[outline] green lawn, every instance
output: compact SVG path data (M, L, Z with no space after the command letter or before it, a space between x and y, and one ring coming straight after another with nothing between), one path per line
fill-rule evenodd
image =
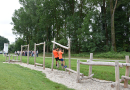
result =
M115 81L115 67L110 67L110 66L92 66L92 73L94 73L94 76L93 76L94 78L102 79L102 80ZM11 71L13 71L16 72L17 70L15 71L16 67L19 67L18 69L19 69L19 71L23 70L22 72L18 72L16 76L20 76L21 77L21 74L23 76L23 72L27 71L27 72L30 72L31 74L34 74L37 79L37 76L40 77L38 76L39 74L41 75L41 78L39 80L42 80L44 78L45 79L45 77L42 77L42 76L46 76L42 74L41 72L34 71L26 68L23 68L17 65L10 65L10 64L5 64L5 67L7 67L8 66L9 67L9 66L15 68L15 69L9 70L10 75L12 76ZM80 68L81 73L83 73L84 75L88 75L89 67L88 65L80 65L81 67ZM46 68L51 68L52 58L45 58L45 66ZM77 67L77 60L76 59L71 59L71 69L76 70ZM43 58L42 57L36 57L36 61L37 63L41 63L42 64L43 63ZM122 68L120 68L120 78L122 75L125 75L125 67ZM34 64L34 57L31 57L29 58L29 64ZM59 87L58 89L60 90L64 89L62 88L63 86L60 88L61 85L58 84L54 84L54 85L57 85L53 87L53 86L51 88L56 88L57 89L56 87ZM24 56L22 57L22 62L27 63L27 57ZM5 61L5 58L3 56L0 57L1 63L2 61ZM68 59L65 59L67 67L68 66ZM37 82L38 83L38 85L40 85L41 86L40 83L38 83L38 82L41 82L42 85L44 80L43 81L39 81ZM57 69L55 65L55 60L54 60L54 68ZM64 70L64 69L62 69L61 67L60 68L58 68L59 70ZM24 83L24 80L26 81L27 80L28 81L28 79L25 79L23 80ZM35 84L34 85L32 84L32 87L34 87ZM85 60L80 60L85 62ZM36 72L38 75L35 75ZM34 78L33 78L34 76L32 76L33 80ZM30 85L30 83L29 82L27 82ZM40 88L39 86L36 86L37 87ZM29 88L27 87L28 85L27 85L26 88ZM4 68L8 70L7 68ZM5 76L7 73L5 73ZM1 66L3 66L3 64ZM49 80L48 82L50 82ZM20 56L19 59L20 59ZM11 68L8 68L11 69ZM25 76L26 77L27 75ZM35 89L35 88L32 88ZM4 72L5 70L3 72ZM130 84L130 82L129 83ZM51 84L51 85L53 85ZM12 58L12 57L11 57ZM124 61L125 62L125 61ZM14 77L15 78L15 77ZM23 78L22 79L23 79ZM31 82L32 83L32 82ZM44 82L45 83L45 82ZM52 83L52 82L51 82ZM3 85L4 86L4 85ZM12 85L11 85L12 86ZM58 86L57 86L58 85Z
M63 85L56 83L53 82L46 78L45 74L42 73L42 72L29 69L30 68L27 68L14 64L3 63L4 60L5 62L5 56L4 58L1 54L0 56L0 90L72 90L74 89L70 89ZM27 58L23 57L24 60L23 61L25 62ZM31 59L30 62L34 61L33 60L33 57L32 59L30 58Z

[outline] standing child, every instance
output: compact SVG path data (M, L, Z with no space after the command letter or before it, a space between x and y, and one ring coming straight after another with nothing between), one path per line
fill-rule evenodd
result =
M53 50L53 54L56 60L56 67L57 65L57 61L59 60L58 53L57 49L55 47Z
M65 66L65 61L63 60L62 55L64 53L64 49L62 53L62 49L60 49L59 52L59 60L61 61L61 65L65 67L63 68L67 68L66 64Z

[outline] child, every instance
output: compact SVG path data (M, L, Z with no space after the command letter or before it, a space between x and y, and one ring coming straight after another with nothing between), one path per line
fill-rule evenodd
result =
M63 52L64 54L64 49L62 53L62 49L60 49L59 52L59 60L61 61L61 65L65 67L63 68L67 68L67 66L65 66L65 62L62 57Z
M57 65L57 61L59 60L58 53L57 49L55 47L53 50L53 54L56 60L56 67Z

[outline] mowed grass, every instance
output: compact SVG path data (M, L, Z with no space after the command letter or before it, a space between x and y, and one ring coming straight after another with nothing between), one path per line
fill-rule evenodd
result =
M19 65L13 64L3 63L4 60L5 62L5 56L4 58L1 54L0 56L0 90L72 90L74 89L70 89L63 85L56 83L53 82L46 78L45 74L39 71L32 70L28 68L23 67ZM24 60L23 61L25 62L27 58L23 57ZM29 59L31 60L31 58ZM31 62L33 61L29 61Z
M107 66L92 66L92 73L94 73L94 76L93 77L98 79L110 81L115 81L115 67ZM87 65L80 65L80 72L87 76L88 76L89 70L89 66ZM47 68L51 68L52 60L52 58L45 58L45 67ZM75 59L71 59L71 69L76 70L77 68L77 60ZM122 67L124 68L120 68L120 79L122 75L125 75L125 68L127 67ZM41 63L42 65L43 61L43 58L41 57L36 57L36 61L37 63ZM34 57L29 57L29 64L34 64ZM27 63L27 57L23 56L22 58L22 62ZM55 64L55 59L54 62L54 69L63 70L65 70L61 68L61 65L60 68L57 68ZM67 67L68 65L68 59L65 59L66 63ZM86 62L86 60L81 60L82 62ZM20 61L20 56L19 59ZM125 60L124 61L125 63ZM129 83L130 85L130 82Z

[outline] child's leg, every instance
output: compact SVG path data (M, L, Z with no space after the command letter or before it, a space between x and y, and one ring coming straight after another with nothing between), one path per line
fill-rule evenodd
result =
M63 61L61 61L61 66L63 66Z
M65 66L65 61L63 61L63 65Z

